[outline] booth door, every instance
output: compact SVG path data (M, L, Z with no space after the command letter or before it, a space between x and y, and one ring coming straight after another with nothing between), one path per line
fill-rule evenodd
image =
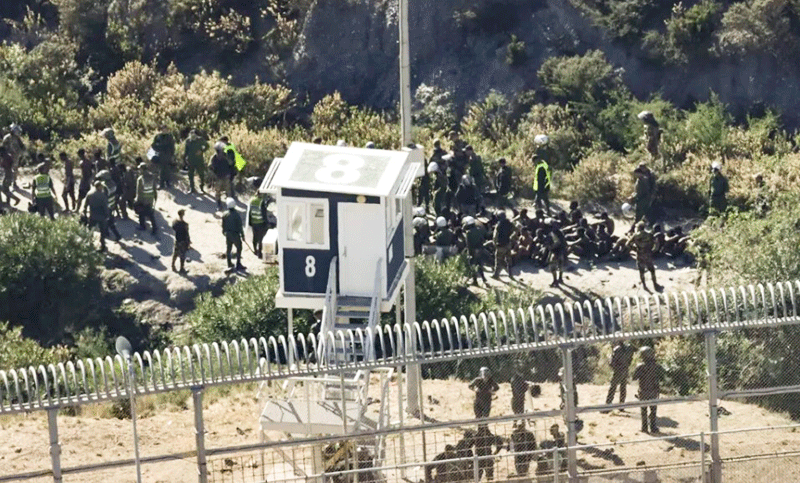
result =
M355 296L373 296L377 261L384 256L385 248L385 231L383 227L383 207L379 204L353 203L338 203L339 285L341 294Z

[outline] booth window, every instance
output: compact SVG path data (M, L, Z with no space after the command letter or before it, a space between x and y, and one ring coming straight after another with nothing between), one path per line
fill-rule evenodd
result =
M313 201L285 201L285 219L287 224L286 235L286 246L297 248L304 247L310 247L323 249L328 246L327 234L328 212L328 205L327 200Z

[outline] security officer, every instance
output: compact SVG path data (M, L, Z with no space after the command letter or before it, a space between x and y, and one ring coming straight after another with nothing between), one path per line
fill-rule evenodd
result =
M623 341L621 341L613 348L610 364L613 373L606 401L606 404L612 404L617 387L619 387L619 402L624 403L626 399L626 394L629 371L633 356L634 350Z
M495 178L496 194L497 198L496 202L498 207L503 207L508 205L508 196L511 192L512 188L512 173L510 167L508 166L505 158L501 158L498 160L499 168Z
M633 380L639 380L639 388L637 396L640 400L654 400L659 398L660 390L660 383L664 378L666 373L663 367L656 362L654 349L645 345L639 351L642 362L635 369L633 375ZM649 415L647 406L641 407L641 431L647 434L649 422L649 433L658 433L657 418L657 406L653 405L649 407Z
M209 146L207 141L199 133L197 129L192 129L184 144L184 161L188 168L188 173L190 188L190 193L195 193L195 172L198 175L200 191L204 193L205 181L205 171L204 156Z
M106 160L110 163L117 163L121 162L121 143L116 139L114 130L111 128L107 128L102 131L102 135L107 141Z
M117 206L117 185L113 179L110 170L102 170L96 174L96 179L102 181L105 188L109 213L107 224L109 232L114 234L117 242L122 238L116 227L115 222L115 217L114 213Z
M173 168L175 152L175 141L173 136L169 131L166 125L162 125L161 130L154 138L151 148L156 154L160 170L159 188L171 187L171 172Z
M466 216L463 221L465 233L465 240L468 253L469 269L472 274L473 284L478 285L477 279L478 275L486 285L487 281L483 269L483 263L485 251L484 246L486 239L486 230L477 224L475 219L471 216Z
M135 210L138 214L139 222L137 229L141 231L146 229L145 220L149 219L151 223L151 232L155 237L157 233L157 227L155 217L155 211L154 207L157 199L157 193L156 182L154 178L148 170L146 164L142 163L138 167L140 175L137 179L136 188L136 193Z
M510 438L510 450L514 455L514 460L516 476L526 476L529 471L531 461L536 459L536 454L523 454L537 450L536 438L532 432L526 429L524 420L514 421L514 429Z
M535 136L535 141L540 147L534 157L535 166L533 187L535 194L536 207L544 209L545 213L549 214L549 194L551 186L551 171L546 156L545 148L549 141L549 138L543 134Z
M237 250L237 262L235 267L238 271L247 269L241 264L242 246L242 241L244 237L244 230L242 220L239 214L236 210L236 203L234 199L229 197L226 201L227 212L222 216L222 230L226 240L226 255L228 268L233 270L234 266L231 260L231 251L234 246Z
M248 206L248 223L252 230L252 237L253 249L257 257L262 258L263 239L268 230L267 205L265 194L257 192L251 199Z
M659 292L664 289L656 281L655 268L653 263L654 247L655 241L653 235L646 229L646 225L644 221L639 221L636 226L636 231L631 238L630 245L636 250L636 259L642 285L646 290L645 275L645 271L649 270L652 276L653 285L655 290Z
M2 141L2 145L13 160L12 165L12 175L10 179L12 185L15 190L20 190L16 182L17 170L21 163L22 157L25 151L25 146L22 140L22 129L18 124L12 123L9 127L10 132L3 137Z
M54 218L54 210L53 197L55 193L52 180L48 174L47 164L41 163L38 168L38 175L34 178L31 189L31 198L35 200L35 205L40 216L45 216L46 212L52 220Z
M718 162L714 162L711 168L712 174L709 187L709 214L724 214L727 208L727 200L726 196L729 190L729 183L727 178L721 174L721 164Z
M107 250L105 241L107 236L109 212L107 198L102 181L98 180L93 183L93 189L89 192L84 205L84 216L86 216L88 210L88 228L90 229L96 226L100 233L100 247L99 251L103 252Z
M217 204L217 209L222 209L221 193L224 191L229 195L231 194L228 184L231 167L228 161L227 155L225 154L226 144L222 141L217 141L214 146L214 153L210 159L209 163L209 167L214 176L215 199Z

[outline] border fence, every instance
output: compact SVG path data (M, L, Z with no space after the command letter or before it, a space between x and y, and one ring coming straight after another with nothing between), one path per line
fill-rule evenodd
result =
M742 430L719 430L719 400L800 393L800 385L747 388L720 388L717 361L717 344L719 333L793 325L800 323L800 281L730 288L544 305L383 327L373 332L369 329L198 344L132 354L135 382L128 379L128 363L119 356L0 371L0 416L40 411L48 413L51 467L30 473L0 476L0 482L47 477L60 483L64 476L133 465L133 459L61 468L57 412L63 408L127 399L132 391L135 397L190 389L195 413L196 448L193 452L146 457L142 464L189 458L196 459L198 482L223 481L234 472L217 467L221 464L252 470L234 481L420 481L434 457L428 439L456 428L487 424L497 434L509 435L516 420L536 421L561 420L566 424L563 444L541 451L507 451L467 457L473 476L461 475L458 480L480 480L486 473L482 460L491 460L504 479L511 479L520 456L527 454L542 468L537 481L610 481L623 473L629 481L683 481L687 478L717 483L728 475L743 475L729 481L748 480L746 466L768 456L762 452L735 455L721 454L725 436ZM577 467L582 453L607 451L603 445L580 445L577 441L579 414L650 406L656 401L633 401L622 404L580 405L572 391L564 391L563 408L477 420L429 421L423 413L404 419L402 408L390 427L339 436L310 436L227 447L205 448L203 394L208 387L273 382L393 367L398 378L393 397L401 409L403 369L432 367L446 363L481 361L548 352L559 354L563 372L562 387L575 386L574 350L622 340L657 339L675 336L702 337L706 387L703 393L660 398L657 405L705 401L708 409L708 432L680 436L698 448L697 461L666 462L641 468L590 469ZM313 448L341 448L344 443L384 436L386 457L380 468L359 468L358 461L348 470L329 469L310 475L289 461L315 458ZM322 338L333 346L335 341L374 341L376 358L328 366L317 364L315 355ZM800 454L772 451L771 458L782 458L795 474L800 474ZM465 463L465 457L439 459L436 464ZM660 438L623 443L646 447ZM423 399L423 378L416 396ZM767 468L780 479L775 464Z

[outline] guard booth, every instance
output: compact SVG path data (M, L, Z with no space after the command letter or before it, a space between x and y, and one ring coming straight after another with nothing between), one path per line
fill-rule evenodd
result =
M372 298L375 294L376 278L381 280L378 290L381 311L388 311L394 304L408 268L405 258L413 255L411 216L411 188L416 177L422 173L423 154L421 149L396 151L330 146L294 142L284 156L273 161L259 191L270 194L276 199L278 226L278 257L280 269L280 287L275 306L290 309L323 309L331 275L335 278L336 294L341 297Z
M293 143L283 158L275 158L259 190L276 199L280 285L275 306L288 309L289 334L292 330L292 309L322 310L315 360L319 367L375 358L374 340L363 338L329 336L353 329L376 329L381 313L391 311L410 271L409 259L414 256L411 208L411 188L416 177L422 175L423 149L406 149L395 151ZM289 436L300 434L357 436L360 432L386 429L390 423L389 390L393 367L288 379L286 399L265 398L259 420L262 436L278 431ZM385 454L383 436L358 439L360 448L371 455L373 467L380 467ZM323 460L320 449L316 447L311 467L292 463L295 475L321 474L332 462ZM380 409L377 415L367 415L371 374L380 376Z

